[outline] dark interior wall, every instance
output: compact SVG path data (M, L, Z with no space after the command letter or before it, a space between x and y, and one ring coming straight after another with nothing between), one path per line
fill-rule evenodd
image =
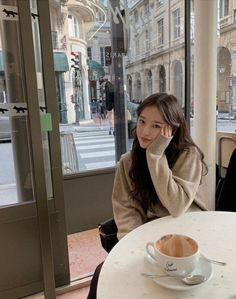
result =
M98 223L113 216L111 199L115 170L114 168L100 171L96 171L77 175L64 177L64 192L65 208L67 228L67 234L70 234L86 230L92 229L97 227Z

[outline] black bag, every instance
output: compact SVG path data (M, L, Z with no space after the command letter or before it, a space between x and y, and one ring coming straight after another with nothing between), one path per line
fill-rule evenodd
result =
M100 238L102 246L105 250L109 253L118 241L117 236L117 227L115 222L113 218L112 218L103 222L98 225Z

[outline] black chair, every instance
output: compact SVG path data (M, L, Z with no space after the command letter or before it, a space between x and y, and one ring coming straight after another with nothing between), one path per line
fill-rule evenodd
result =
M117 227L114 218L112 218L107 220L106 220L98 225L100 238L102 246L105 250L109 253L114 246L115 246L118 241L117 236Z
M227 170L226 175L224 179L221 184L222 184L221 188L219 187L217 191L218 191L218 198L216 198L216 210L219 211L227 211L236 212L236 148L232 153Z

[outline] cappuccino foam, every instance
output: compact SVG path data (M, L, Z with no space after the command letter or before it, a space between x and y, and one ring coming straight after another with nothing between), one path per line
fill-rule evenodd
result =
M198 249L198 246L196 242L192 239L186 236L178 235L173 235L166 235L156 242L156 248L162 253L169 256L176 257L185 257L193 255Z

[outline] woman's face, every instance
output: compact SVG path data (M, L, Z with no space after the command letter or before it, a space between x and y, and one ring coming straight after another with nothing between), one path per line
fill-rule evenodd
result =
M167 127L167 125L164 121L162 116L160 112L156 106L147 106L147 107L143 109L143 110L138 118L137 126L136 128L136 132L140 147L144 149L145 149L161 134L165 131L165 127Z

